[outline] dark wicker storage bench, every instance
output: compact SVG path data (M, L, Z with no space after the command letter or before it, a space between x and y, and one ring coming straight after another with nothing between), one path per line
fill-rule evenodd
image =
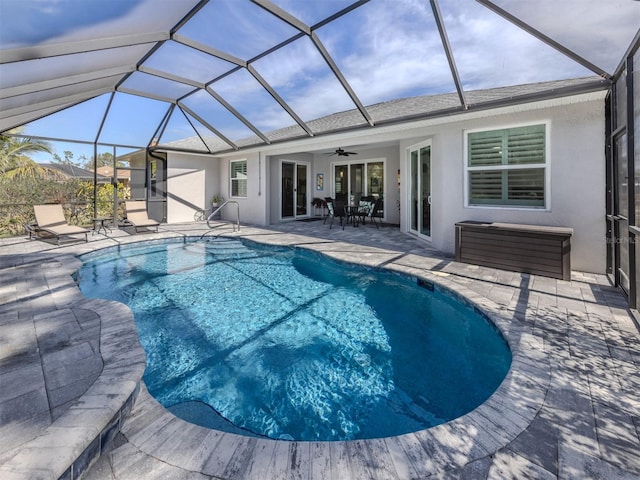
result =
M456 231L456 244L455 251L456 261L513 271L523 272L566 280L571 280L571 247L570 240L574 230L570 228L500 223L488 223L469 221L455 223Z

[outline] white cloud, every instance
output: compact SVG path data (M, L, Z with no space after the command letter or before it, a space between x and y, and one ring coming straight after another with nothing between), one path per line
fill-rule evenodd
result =
M338 111L354 108L344 91L317 50L309 39L303 38L255 63L256 69L296 112L302 118L307 120Z
M334 23L319 30L318 34L356 93L365 105L406 96L455 91L455 87L429 2L414 0L375 0L364 5ZM472 0L441 0L440 5L462 82L467 89L486 88L589 75L587 70ZM256 63L256 68L304 120L354 107L309 40L302 39ZM265 109L265 116L273 118L273 125L279 124L285 114L278 107Z
M618 64L640 26L640 2L633 0L539 0L535 2L503 0L504 8L528 22L534 27L593 63L611 73Z
M400 1L372 3L371 8L366 11L354 37L357 41L350 54L343 59L345 73L366 105L402 96L440 92L454 88L449 68L431 10L428 2Z
M441 3L445 23L455 59L465 89L488 88L589 75L585 69L536 38L475 2L462 5L458 1L444 0Z

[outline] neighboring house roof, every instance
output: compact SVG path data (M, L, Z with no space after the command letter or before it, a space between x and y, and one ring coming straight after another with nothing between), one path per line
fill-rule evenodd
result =
M85 181L89 181L93 182L94 178L94 172L89 170L72 165L55 163L42 163L41 165L49 169L57 170L69 178L73 178ZM110 178L101 174L97 174L98 183L110 183Z
M366 107L376 125L413 121L418 119L443 117L475 110L484 110L500 106L512 105L546 99L551 95L555 98L564 94L568 96L589 91L606 90L609 85L607 81L597 76L527 84L471 91L465 92L469 107L467 111L461 108L457 93L449 93L412 97L393 100ZM329 115L306 122L315 134L324 134L342 130L358 123L366 123L358 110L354 109ZM305 132L297 125L287 127L269 132L265 135L273 142L296 139L295 137L308 138ZM207 152L199 136L195 136L175 141L161 144L160 147ZM221 153L230 149L228 144L216 137L202 137L212 152ZM257 135L235 142L240 147L262 144L262 140Z
M109 177L113 177L113 168L106 166L104 167L100 167L96 170L98 174L103 175ZM131 173L130 175L130 170L126 169L116 168L117 174L118 179L130 179Z

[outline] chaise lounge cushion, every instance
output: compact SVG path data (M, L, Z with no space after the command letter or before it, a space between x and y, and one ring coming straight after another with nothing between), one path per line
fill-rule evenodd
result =
M45 232L58 238L58 243L61 236L80 234L85 234L85 241L88 241L87 236L89 230L85 228L68 224L64 216L62 205L58 204L52 204L50 205L34 205L34 212L36 220L36 233L40 233Z
M154 227L158 228L159 224L157 221L148 217L145 201L125 201L126 215L126 223L136 228L143 227Z

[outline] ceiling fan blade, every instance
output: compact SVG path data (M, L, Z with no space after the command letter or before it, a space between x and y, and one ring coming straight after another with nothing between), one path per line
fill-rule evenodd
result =
M326 153L326 155L331 156L336 155L341 156L345 156L354 155L358 153L356 152L349 152L339 147L334 152Z

